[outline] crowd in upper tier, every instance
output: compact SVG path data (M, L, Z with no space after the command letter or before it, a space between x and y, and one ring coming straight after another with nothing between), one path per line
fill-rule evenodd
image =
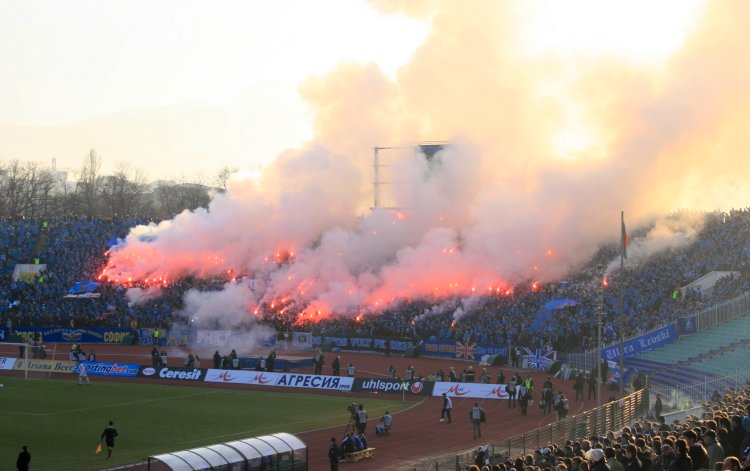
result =
M727 213L707 213L702 227L687 244L658 252L639 263L628 262L623 270L617 268L607 274L608 286L602 284L605 267L618 257L620 248L616 245L602 246L590 261L561 280L548 283L516 285L511 294L474 297L469 304L465 299L418 299L396 303L377 315L331 317L316 323L300 322L297 316L305 306L291 306L282 312L267 305L260 306L257 314L262 322L272 325L278 330L302 330L324 335L357 335L444 341L466 341L498 345L509 344L576 352L594 346L598 314L601 305L605 343L620 337L620 312L625 312L624 332L626 337L645 332L750 290L750 210L734 210ZM160 296L138 305L128 304L125 287L104 283L97 289L98 298L70 299L63 297L76 281L96 280L106 263L106 250L113 239L125 237L132 226L149 222L144 219L114 219L68 217L45 220L0 220L0 326L8 328L28 326L127 327L167 326L185 321L179 316L188 289L217 290L216 280L183 279L170 282ZM738 273L720 280L710 292L680 289L705 274L718 270ZM46 263L46 270L33 277L13 281L12 274L16 263ZM649 228L643 228L631 233L631 242L645 236ZM549 309L549 302L566 299L563 304Z

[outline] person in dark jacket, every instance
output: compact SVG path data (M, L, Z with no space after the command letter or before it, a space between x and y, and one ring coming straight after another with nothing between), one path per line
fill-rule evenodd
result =
M682 434L689 447L689 454L691 458L694 470L711 468L714 465L708 461L708 455L702 444L698 442L698 435L692 430L687 430Z
M693 471L693 462L689 454L687 441L684 439L678 439L675 443L675 447L674 451L675 455L675 460L671 464L668 471Z
M18 471L29 471L29 464L31 460L31 456L26 445L22 445L22 450L19 454L17 458L16 466Z
M332 375L335 376L339 376L340 372L340 356L337 356L333 361L331 365L332 369Z
M655 416L656 418L661 417L663 409L663 405L661 397L661 395L657 393L657 397L655 402L654 409Z
M328 454L330 465L330 471L338 471L339 459L341 455L341 450L337 444L335 437L331 437L331 443L329 449Z
M644 471L642 461L638 457L638 451L636 446L632 444L629 444L623 447L624 451L625 459L624 465L625 471Z

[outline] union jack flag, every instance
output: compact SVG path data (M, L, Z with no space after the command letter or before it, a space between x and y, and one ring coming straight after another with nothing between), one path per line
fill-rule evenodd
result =
M536 369L540 370L546 368L548 364L554 361L554 357L555 351L551 350L544 353L543 354L541 349L537 349L534 351L524 347L523 349L525 352L524 358L526 359L528 369L529 368Z
M465 342L456 342L456 358L461 358L465 359L474 360L476 355L477 348L477 344L467 341Z

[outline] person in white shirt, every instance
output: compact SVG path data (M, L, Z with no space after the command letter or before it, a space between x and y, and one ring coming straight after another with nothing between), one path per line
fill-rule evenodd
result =
M81 363L80 362L78 366L79 369L79 373L78 384L82 386L84 379L87 385L91 383L87 374L87 369L85 364Z
M367 412L364 408L363 404L359 404L359 407L356 413L356 425L357 431L361 434L365 432L368 417Z
M442 406L440 422L444 422L447 415L448 424L452 423L451 413L452 409L452 403L451 399L447 395L447 393L443 393L443 406Z

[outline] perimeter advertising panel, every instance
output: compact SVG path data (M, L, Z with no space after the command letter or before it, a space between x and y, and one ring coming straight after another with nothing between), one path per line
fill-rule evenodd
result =
M143 377L157 379L167 379L190 382L197 381L203 381L205 377L206 369L194 368L159 367L158 367L141 366L138 372L138 377Z
M352 387L352 392L396 393L414 395L431 395L434 383L430 381L422 381L416 380L412 381L404 380L355 378Z
M209 369L206 374L204 381L209 382L221 383L242 384L257 386L287 387L343 391L351 391L354 379L350 377L331 376L288 373L264 372L241 370L231 370Z
M454 397L460 397L482 399L508 399L508 394L505 392L506 384L463 383L435 382L432 394L434 396L441 396L445 392L447 396Z
M86 368L87 375L109 376L128 377L133 377L137 376L140 365L132 364L109 363L101 362L83 362ZM79 373L79 367L77 362L72 371L75 375Z
M13 369L20 370L28 369L28 371L46 372L53 373L71 373L77 364L72 361L45 360L41 359L28 360L28 364L25 359L16 359Z

